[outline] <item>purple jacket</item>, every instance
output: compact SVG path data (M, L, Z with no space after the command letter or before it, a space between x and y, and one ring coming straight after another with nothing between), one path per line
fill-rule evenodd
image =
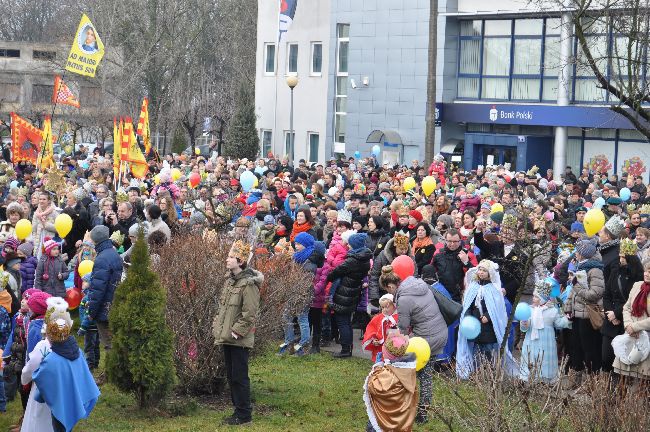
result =
M28 289L30 289L34 287L35 274L38 261L34 256L29 256L21 263L20 267L21 281L22 281L21 288L21 293Z

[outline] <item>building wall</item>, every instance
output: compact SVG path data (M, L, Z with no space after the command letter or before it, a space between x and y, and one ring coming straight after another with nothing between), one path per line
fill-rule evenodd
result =
M350 157L358 149L364 157L369 155L373 144L366 144L367 137L374 130L393 130L399 133L405 146L403 159L409 161L413 158L423 158L424 151L427 81L429 0L332 0L332 16L330 26L330 58L334 58L336 46L336 24L341 23L350 24L348 99L345 153ZM330 62L330 85L328 89L328 100L335 100L334 78L336 63ZM333 142L333 128L329 126L327 140L328 152ZM330 126L334 115L333 105L329 104L327 118ZM368 77L369 86L361 85L364 77ZM352 78L358 87L354 90L351 85Z
M330 0L301 0L298 5L293 23L276 50L277 62L276 73L271 76L265 75L265 44L278 42L278 1L258 0L256 90L255 102L258 130L273 130L272 152L277 155L285 155L285 131L290 131L290 90L286 83L287 73L287 47L289 43L298 43L298 84L294 91L294 119L295 141L294 160L308 159L308 132L319 133L320 143L318 160L322 162L326 157L326 148L328 69L330 61L329 53L330 19ZM321 76L311 76L311 42L323 42L322 72Z

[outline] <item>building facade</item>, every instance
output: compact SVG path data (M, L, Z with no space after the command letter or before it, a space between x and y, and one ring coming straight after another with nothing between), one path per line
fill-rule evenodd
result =
M311 162L322 162L336 154L351 156L358 151L364 156L369 156L374 145L380 145L381 159L394 162L424 158L424 146L429 36L429 0L300 0L290 29L278 44L278 2L258 1L256 93L257 124L259 129L262 154L287 155L290 126L290 90L286 83L287 75L297 75L299 82L294 91L295 160L304 159Z
M619 174L625 171L642 175L648 182L650 146L626 119L610 110L610 105L616 103L608 93L599 87L591 70L580 66L581 54L568 16L553 8L551 4L543 9L524 1L497 0L488 4L474 0L441 0L438 18L437 105L442 110L442 124L437 133L437 148L444 153L461 155L462 165L467 169L488 164L510 163L514 169L521 170L536 164L542 169L553 168L557 177L567 164L577 171L582 167ZM605 26L593 25L587 37L592 51L600 58L611 58L619 37Z

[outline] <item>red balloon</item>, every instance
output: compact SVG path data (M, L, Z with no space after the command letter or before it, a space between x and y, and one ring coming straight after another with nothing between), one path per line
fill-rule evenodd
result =
M192 172L189 176L189 180L190 184L193 188L197 186L200 182L201 181L201 177L200 174Z
M406 255L401 255L394 259L391 265L392 265L394 273L403 281L410 276L413 276L415 269L415 265L413 259Z
M591 208L593 204L590 202L585 202L584 205L587 208Z
M69 309L72 310L76 309L79 306L83 296L82 291L76 288L72 288L67 290L65 299L69 306Z

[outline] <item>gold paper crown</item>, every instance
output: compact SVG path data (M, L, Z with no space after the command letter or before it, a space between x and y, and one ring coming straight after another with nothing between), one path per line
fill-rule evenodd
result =
M635 255L638 251L638 245L632 240L626 238L626 239L621 240L620 245L620 254L627 256L630 256Z
M232 246L230 251L230 255L231 255L243 262L247 262L251 251L251 246L247 243L241 240L237 240Z
M538 168L535 164L532 168L527 171L526 175L529 176L536 176L536 175L539 170L539 166Z
M123 190L119 190L116 195L116 202L119 203L124 203L129 201L129 198L127 193Z
M640 207L640 212L641 214L650 215L650 204L645 204Z
M29 191L29 189L25 186L21 187L16 188L16 194L19 196L25 197L28 195Z
M626 206L626 210L628 214L632 214L636 209L636 205L631 203Z
M394 244L395 248L404 249L408 249L409 243L409 236L404 235L399 233L395 233L394 238Z
M502 227L513 228L517 228L518 221L516 216L513 215L508 213L504 215L501 225Z
M118 230L116 230L110 237L111 241L118 245L118 247L122 245L125 239L125 235L123 234Z
M55 312L51 314L50 319L47 324L46 331L47 338L52 342L62 342L66 340L70 335L71 327L67 321L67 320L62 317L59 317L60 313L59 312Z

